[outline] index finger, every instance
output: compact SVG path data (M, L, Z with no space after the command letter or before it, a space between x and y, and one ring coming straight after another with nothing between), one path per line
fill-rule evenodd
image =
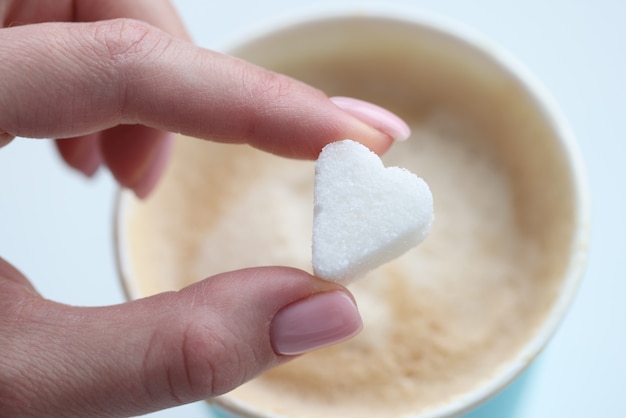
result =
M358 140L376 152L384 152L392 143L394 133L383 125L374 127L367 118L353 116L357 112L347 112L330 100L320 91L288 77L268 71L238 59L194 46L141 22L125 19L84 24L49 23L5 29L0 39L0 56L11 53L11 59L0 59L0 69L4 75L0 87L0 129L16 136L45 137L73 137L124 124L141 124L155 128L223 142L240 143L246 142L258 148L288 157L315 158L323 146L330 142L346 138Z

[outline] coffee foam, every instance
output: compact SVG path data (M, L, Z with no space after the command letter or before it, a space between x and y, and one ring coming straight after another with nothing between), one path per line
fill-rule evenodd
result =
M550 305L552 296L543 271L547 262L539 257L540 243L516 221L526 208L517 204L510 174L480 141L472 141L471 129L447 114L435 114L430 120L412 124L414 135L407 143L396 144L384 159L386 165L398 165L420 173L429 184L434 195L437 220L428 239L422 245L389 264L374 271L351 287L364 317L364 331L352 341L307 355L272 371L232 392L230 396L264 409L289 416L381 417L424 410L465 393L511 358L529 336ZM159 265L137 263L136 277L147 277L145 293L179 287L219 272L258 265L290 265L310 271L310 238L312 218L313 163L276 158L252 149L180 139L176 147L176 160L162 188L153 199L135 208L133 259L159 257Z
M420 50L416 62L388 48L389 41L382 39L381 46L337 55L321 50L317 56L301 57L298 66L284 63L273 68L322 88L330 95L351 95L385 106L410 122L414 134L407 142L395 144L383 160L386 165L401 166L420 174L432 189L436 221L429 237L421 246L371 273L351 287L364 318L364 330L354 340L301 357L269 372L228 394L226 398L253 405L255 410L300 417L373 417L410 416L445 404L485 382L518 353L552 307L563 275L572 234L571 186L566 180L559 151L549 138L550 133L519 86L491 71L440 55L440 50ZM310 271L310 242L312 219L313 163L278 158L244 146L227 146L179 137L168 174L149 201L134 203L129 212L131 276L137 278L143 295L179 288L217 272L259 265L289 265Z
M443 403L469 390L504 363L528 337L544 312L536 307L546 305L545 287L537 280L538 246L516 226L514 201L508 177L499 163L474 144L453 135L441 135L437 120L434 127L413 126L414 136L407 144L398 144L385 158L386 163L419 170L433 190L437 220L428 239L418 248L367 275L365 279L351 286L364 317L364 331L352 341L305 356L268 373L232 393L233 397L267 410L290 416L384 417L405 415L435 406L433 400ZM308 200L308 194L292 198Z

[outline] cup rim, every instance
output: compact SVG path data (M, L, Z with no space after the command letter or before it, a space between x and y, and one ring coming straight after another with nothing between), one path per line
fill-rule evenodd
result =
M546 346L559 327L574 299L584 274L590 237L590 198L585 167L574 133L561 110L546 88L522 62L506 50L477 31L458 21L421 9L408 10L374 6L367 6L356 9L329 9L272 22L264 27L258 27L234 40L224 51L235 52L246 44L267 36L287 33L305 25L334 21L361 19L402 23L418 27L441 36L449 37L465 47L480 52L513 79L518 81L555 133L554 139L559 142L560 150L568 164L569 178L573 186L575 213L575 233L572 239L569 261L559 293L553 306L528 342L524 344L518 354L483 384L443 406L415 416L415 418L432 418L452 416L468 412L501 391L527 368ZM216 403L250 413L235 401L217 398Z
M325 8L272 20L263 25L252 28L226 42L220 51L236 55L239 49L262 38L288 33L305 25L361 19L392 23L403 23L442 36L450 38L464 47L481 53L508 76L519 82L554 133L553 138L560 146L560 151L567 165L568 177L572 184L575 232L572 237L568 263L559 292L553 305L528 341L521 348L512 360L506 363L483 383L466 393L439 407L413 416L413 418L436 418L457 416L468 412L497 394L525 370L542 351L556 332L573 302L585 271L591 232L591 208L590 195L585 166L575 135L558 105L545 87L525 65L510 53L482 34L460 22L425 10L375 6L360 6L356 8ZM141 297L139 289L131 280L123 226L127 211L128 201L133 195L129 191L119 190L114 207L114 240L116 265L125 296L130 300ZM224 396L210 401L227 412L243 414L250 417L266 417L266 415L258 415L242 402Z

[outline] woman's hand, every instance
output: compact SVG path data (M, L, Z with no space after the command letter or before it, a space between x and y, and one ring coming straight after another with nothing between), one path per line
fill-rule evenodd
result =
M346 138L358 139L376 152L384 152L396 137L408 136L408 127L394 115L375 106L347 98L328 99L323 93L295 80L262 69L242 61L192 45L172 6L164 0L116 0L54 1L18 0L0 2L0 145L6 145L13 137L54 138L66 163L88 175L105 165L122 186L132 189L140 198L148 195L160 177L170 154L173 132L229 143L246 143L273 153L294 158L315 158L325 143ZM136 415L221 394L295 355L344 340L357 333L362 325L354 301L346 289L294 269L277 267L242 270L214 276L175 293L167 293L117 306L86 308L65 306L42 298L22 274L0 258L0 416L121 416Z

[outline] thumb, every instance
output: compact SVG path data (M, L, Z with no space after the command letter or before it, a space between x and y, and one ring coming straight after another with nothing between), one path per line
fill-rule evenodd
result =
M361 321L352 298L343 287L320 280L302 271L286 268L270 267L244 270L218 275L176 292L166 293L116 306L100 308L80 308L64 306L38 298L26 308L20 302L19 332L8 339L15 349L0 356L0 387L13 385L13 396L5 400L0 388L0 416L51 414L57 416L108 416L135 415L207 398L225 393L266 370L302 353L349 338L361 329Z

